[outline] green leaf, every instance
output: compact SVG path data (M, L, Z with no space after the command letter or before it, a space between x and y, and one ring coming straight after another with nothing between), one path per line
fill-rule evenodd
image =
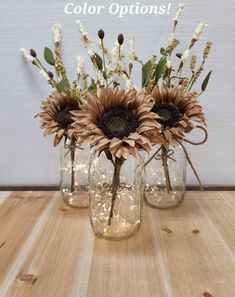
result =
M95 56L96 64L99 70L102 71L103 67L103 61L101 57L96 53L95 52Z
M90 91L96 91L97 89L97 84L96 86L95 82L93 78L91 80L91 84L88 89Z
M212 72L211 70L207 75L202 84L201 89L203 93L206 89L210 79Z
M50 65L54 66L55 64L55 60L53 54L53 53L49 48L45 47L44 52L44 57L46 62Z
M151 77L152 69L153 66L151 60L149 60L142 68L142 87L143 87L147 84Z
M158 82L162 75L166 64L167 63L167 59L164 57L162 57L156 67L155 73L154 77L155 83L159 83Z
M69 89L70 87L69 81L65 78L64 78L58 83L57 88L59 92L63 92Z

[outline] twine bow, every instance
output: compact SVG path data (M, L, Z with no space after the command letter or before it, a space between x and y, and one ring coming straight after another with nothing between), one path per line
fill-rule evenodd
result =
M144 165L145 168L153 159L154 159L163 161L163 165L165 173L166 181L166 185L168 193L173 190L172 189L169 174L168 166L167 161L168 158L175 162L177 161L172 157L175 153L173 149L169 149L167 150L165 146L161 145L160 147L153 155ZM190 158L186 148L183 144L183 142L185 142L195 146L204 144L207 140L208 138L208 134L207 130L203 127L198 125L198 126L194 127L201 130L205 133L203 140L196 142L194 142L185 138L181 140L175 140L182 148L185 155L186 159L190 166L200 186L200 189L203 190L202 184L198 174ZM162 150L162 154L158 154L161 152Z
M70 151L75 151L75 149L78 149L83 150L85 149L81 147L81 144L77 144L76 142L72 142L68 144L66 143L64 144L64 148L68 150L66 154L64 155L67 156Z
M176 140L181 146L184 152L186 158L194 174L197 179L200 186L200 189L203 190L203 187L201 181L197 172L190 158L186 148L185 147L180 140ZM187 139L183 139L183 141L192 145L196 145L195 146L204 144L207 140L208 138L208 134L207 130L204 127L200 126L199 126L194 127L200 129L204 131L205 135L203 140L198 142L193 142Z

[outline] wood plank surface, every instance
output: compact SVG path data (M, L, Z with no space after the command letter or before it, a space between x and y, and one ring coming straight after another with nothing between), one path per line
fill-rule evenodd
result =
M179 208L170 210L158 210L145 206L143 223L140 231L133 237L124 241L116 242L95 238L89 223L88 210L73 209L65 205L58 192L0 192L0 297L150 297L235 297L235 289L235 192L188 192L183 203Z
M33 227L36 223L42 212L45 210L52 195L52 193L46 192L42 194L38 193L26 192L15 192L10 194L7 200L2 203L0 209L0 284L2 283L6 276L11 266L12 266L29 235ZM0 289L0 295L2 292Z

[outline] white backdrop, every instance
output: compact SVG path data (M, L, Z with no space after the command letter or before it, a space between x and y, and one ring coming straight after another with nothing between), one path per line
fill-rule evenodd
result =
M58 185L58 178L59 150L52 147L52 138L43 139L38 120L33 119L34 115L39 111L40 101L46 98L51 89L34 68L23 60L18 52L21 47L34 48L42 57L44 46L52 46L52 35L51 28L55 22L60 22L63 27L63 52L71 80L75 75L75 55L83 55L88 59L80 41L75 24L76 16L65 14L63 9L68 0L43 0L39 1L25 0L15 0L11 1L1 1L0 16L0 35L1 39L0 54L0 130L1 134L0 147L0 185ZM213 50L206 67L208 71L212 69L213 73L208 92L201 99L208 118L209 142L203 146L191 149L191 157L205 185L235 185L235 98L234 94L235 46L235 0L218 1L212 0L185 0L186 7L178 31L178 37L186 41L179 47L179 52L185 49L197 22L202 19L207 20L210 25L206 33L194 51L199 54L202 47L209 38L213 41ZM120 19L107 13L97 16L80 16L91 36L95 38L98 29L103 28L106 32L108 43L112 42L117 34L121 32L127 37L136 36L137 50L146 62L152 52L158 52L160 47L165 45L171 29L172 20L178 1L172 0L171 15L143 16L130 15ZM114 0L86 0L90 3L104 5L111 4ZM165 4L169 1L139 0L141 4ZM188 169L188 184L195 184L195 179ZM129 0L116 0L121 4L130 4L136 2ZM83 1L73 0L78 4Z

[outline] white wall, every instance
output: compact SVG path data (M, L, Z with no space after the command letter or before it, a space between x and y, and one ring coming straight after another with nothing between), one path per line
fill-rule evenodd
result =
M58 184L58 174L59 150L52 147L52 138L43 139L38 120L32 118L39 110L40 101L46 98L50 88L31 65L25 63L19 54L19 48L23 47L36 49L39 55L43 55L43 46L52 46L51 26L58 21L63 25L64 39L63 52L71 79L75 74L74 56L78 54L85 56L75 24L76 16L65 15L63 8L67 0L43 0L39 1L25 0L1 1L0 16L0 34L1 38L0 53L0 126L1 137L0 144L0 185L53 185ZM200 43L202 47L208 38L214 42L214 48L206 69L213 70L213 74L209 90L201 99L208 118L209 142L203 146L191 149L191 156L205 185L235 185L235 98L234 94L235 44L235 2L231 0L220 1L216 0L185 0L186 10L182 19L178 36L185 41L179 49L183 50L191 36L196 23L201 19L208 20L210 27ZM172 0L172 15L156 16L129 16L119 19L106 13L101 16L84 16L80 17L91 36L96 37L97 30L102 28L106 31L109 42L113 41L115 35L121 32L125 34L126 38L135 34L137 41L137 48L144 60L148 59L150 54L166 44L174 11L178 1ZM109 5L114 0L86 0L90 3ZM145 0L138 0L141 4L168 3L167 1ZM195 180L189 169L188 174L188 184L194 184ZM136 1L126 0L116 0L121 4L130 4ZM194 51L200 54L198 45ZM83 1L74 0L75 4Z

